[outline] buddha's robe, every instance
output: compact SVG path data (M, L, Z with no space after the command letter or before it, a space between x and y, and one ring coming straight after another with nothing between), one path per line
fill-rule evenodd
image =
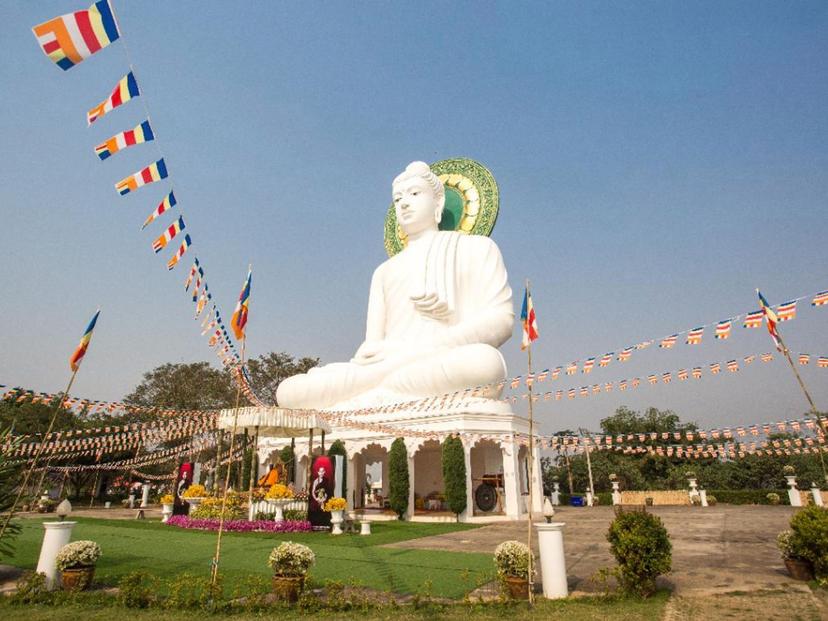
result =
M367 406L403 400L434 396L502 381L506 375L506 366L498 348L511 336L514 317L511 292L501 254L495 243L487 237L448 232L437 232L410 243L405 249L379 266L373 274L369 298L365 343L351 362L330 364L282 381L277 393L278 405L289 408L321 408ZM420 309L415 302L425 296L440 302L438 310ZM364 348L383 352L376 359L361 354Z

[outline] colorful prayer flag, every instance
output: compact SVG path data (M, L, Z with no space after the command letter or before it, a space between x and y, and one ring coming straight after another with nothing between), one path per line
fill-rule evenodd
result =
M631 357L632 352L634 347L628 347L619 352L618 360L622 362L628 361Z
M828 305L828 291L822 291L824 292L817 293L815 297L813 298L812 303L813 306L819 306Z
M248 318L249 300L250 296L252 273L249 269L247 277L230 321L232 329L237 340L243 340L245 337L245 328ZM530 309L531 307L531 299L530 301Z
M715 331L715 339L721 340L725 340L729 338L731 331L731 320L729 319L718 322Z
M758 310L746 314L745 319L743 325L744 328L758 328L761 326L764 316L763 310Z
M120 35L115 18L108 0L102 0L91 5L88 9L65 14L35 26L32 30L45 54L63 70L67 70L118 39Z
M817 366L820 368L828 368L828 357L824 356L820 356L817 362Z
M672 374L669 372L664 372L662 376L662 381L665 383L670 383L672 378Z
M161 215L176 205L177 201L172 190L166 197L165 197L151 214L146 219L141 228L143 230L148 225ZM185 290L190 286L187 283ZM190 272L193 274L194 270Z
M594 366L595 362L595 358L588 358L584 363L582 369L582 373L587 374L589 374L592 370Z
M746 365L748 365L752 363L755 359L756 358L755 355L749 355L744 357L744 361Z
M165 178L169 175L163 158L154 163L123 179L115 184L115 189L123 196L143 186L160 180Z
M179 248L169 261L168 260L167 266L168 270L172 270L191 245L191 240L188 234L185 234L185 238Z
M87 113L87 123L90 125L105 114L129 101L132 98L140 95L140 91L133 73L130 71L121 79L107 98L99 104L90 109Z
M800 365L808 365L810 361L810 355L808 354L800 354L798 358L798 361Z
M735 372L739 370L738 362L734 359L733 360L729 360L727 363L727 367L730 372Z
M687 370L685 369L680 369L677 374L679 379L683 381L687 379L689 375Z
M688 334L686 344L691 345L701 344L704 328L700 327L689 331Z
M578 368L577 362L571 362L566 368L566 374L569 375L573 375L577 372L577 368Z
M200 267L199 263L197 258L195 258L187 279L185 282L185 292L188 291L191 284L196 273L196 269Z
M536 317L531 296L527 287L525 291L520 318L523 325L523 335L521 349L526 349L531 343L537 339L539 335Z
M675 334L662 339L659 345L660 348L671 348L675 346L677 339L678 335Z
M796 309L797 301L791 301L783 304L778 307L777 310L778 321L780 322L792 320L796 317Z
M162 250L178 233L185 229L185 224L181 215L178 220L168 227L168 229L152 242L152 248L156 254Z
M765 353L760 356L761 361L764 362L769 362L773 360L773 355L770 353Z
M85 355L92 337L95 326L100 313L100 308L94 315L88 325L77 347L69 359L71 371L75 372L78 371L81 362Z
M700 379L702 375L702 371L701 367L694 367L692 370L692 374L693 378L698 379Z
M599 364L600 367L605 367L609 365L614 355L614 351L606 354L600 359Z
M120 151L131 146L154 140L154 135L148 120L145 120L133 129L124 131L117 134L95 147L95 151L99 158L103 160Z
M721 369L721 365L718 363L713 363L711 364L710 365L710 372L713 374L717 374L719 373Z
M652 374L647 377L648 381L652 384L656 384L658 381L658 377L654 374Z
M766 322L768 331L778 351L783 351L776 325L778 320L778 316L758 289L757 290L757 294L759 298L761 308L763 312Z

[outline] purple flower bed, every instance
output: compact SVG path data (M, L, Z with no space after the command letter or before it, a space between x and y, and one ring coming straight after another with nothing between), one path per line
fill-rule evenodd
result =
M225 520L223 529L228 532L260 532L283 533L310 532L312 528L310 522L286 520L281 522L277 522L266 520L249 521L245 520ZM219 530L219 519L211 518L194 519L187 516L179 515L169 517L167 525L190 529L213 530Z

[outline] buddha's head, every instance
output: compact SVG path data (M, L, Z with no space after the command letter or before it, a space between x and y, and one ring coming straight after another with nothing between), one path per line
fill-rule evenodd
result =
M414 237L428 230L436 230L441 219L445 201L445 190L442 183L425 162L415 161L408 165L403 173L395 178L392 185L392 195L398 224L409 238Z

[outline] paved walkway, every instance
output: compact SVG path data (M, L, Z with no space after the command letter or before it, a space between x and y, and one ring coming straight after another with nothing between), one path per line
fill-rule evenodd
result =
M673 547L673 572L664 582L678 593L720 592L788 588L798 589L805 585L792 580L788 575L776 547L776 534L788 526L793 509L782 506L742 506L718 505L710 508L681 507L653 507L648 510L661 517L669 533ZM554 520L567 523L564 529L565 551L570 587L574 592L594 592L602 589L591 578L599 568L615 566L605 536L614 514L611 506L590 508L559 507ZM500 542L510 539L525 541L527 536L526 522L494 524L477 529L406 541L390 545L397 547L459 551L492 552Z

